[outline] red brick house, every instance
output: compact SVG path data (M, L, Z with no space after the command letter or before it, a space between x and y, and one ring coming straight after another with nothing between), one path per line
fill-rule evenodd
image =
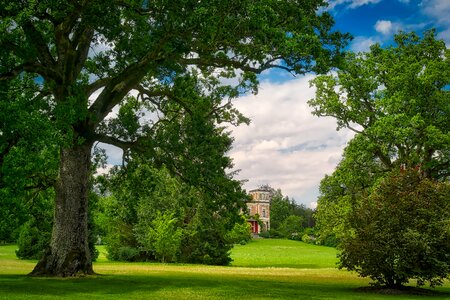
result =
M247 206L250 218L247 221L251 224L252 234L256 235L263 231L270 230L270 205L271 199L273 195L273 189L266 185L259 188L249 191L250 196L251 194L252 200L247 202Z

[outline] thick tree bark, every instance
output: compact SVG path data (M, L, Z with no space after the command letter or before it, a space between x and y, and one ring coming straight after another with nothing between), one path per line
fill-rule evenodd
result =
M57 276L66 277L93 274L92 262L88 242L88 200L89 182L91 151L92 144L84 144L82 145L76 145L71 148L66 148L61 150L59 173L56 189L54 220L51 243L44 256L35 267L30 275Z

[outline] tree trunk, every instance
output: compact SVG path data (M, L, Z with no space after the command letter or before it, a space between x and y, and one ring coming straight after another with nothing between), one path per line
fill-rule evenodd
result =
M31 275L54 276L66 277L93 274L92 262L88 242L88 198L91 157L91 150L92 144L88 143L81 145L76 145L71 148L65 148L61 150L60 164L59 169L59 177L56 186L56 193L54 219L51 242L49 247L43 257L34 268Z

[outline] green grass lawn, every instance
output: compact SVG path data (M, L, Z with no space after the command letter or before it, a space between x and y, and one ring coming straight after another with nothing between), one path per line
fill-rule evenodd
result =
M309 269L326 268L335 267L337 261L335 248L327 247L320 247L313 245L290 240L268 239L257 239L246 245L236 245L232 252L233 266L256 267L283 267Z
M393 296L365 293L355 289L368 285L369 280L359 278L353 273L335 269L336 253L333 248L314 246L298 242L283 240L256 240L246 245L237 247L232 251L233 266L225 267L194 265L147 263L120 263L107 261L104 255L104 248L100 248L102 254L93 267L99 275L82 278L37 278L25 276L33 269L35 261L21 261L16 259L14 253L15 246L0 246L0 299L173 299L384 299L450 299L450 284L440 287L438 291L448 293L435 296L409 296L401 295Z

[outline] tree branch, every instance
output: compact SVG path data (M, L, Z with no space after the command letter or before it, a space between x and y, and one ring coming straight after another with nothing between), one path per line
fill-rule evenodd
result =
M252 67L248 65L248 59L244 57L241 61L237 60L221 58L214 57L214 58L198 58L185 58L181 60L181 62L188 65L207 66L222 67L229 66L246 71L252 72L258 74L268 69L274 68L278 68L287 71L291 73L296 69L272 63L276 61L276 60L283 59L282 57L278 57L270 59L259 67Z
M56 63L43 37L40 32L36 29L31 21L27 21L22 27L28 40L35 49L36 50L36 54L39 60L43 65L48 66L55 66Z
M122 100L125 95L139 83L146 74L151 63L158 63L158 59L161 54L158 48L154 51L149 53L143 57L140 61L129 66L118 75L107 82L104 89L97 98L94 103L90 106L89 111L91 114L91 126L95 129L100 123L118 103ZM161 46L165 43L162 41Z
M112 145L122 149L124 151L129 150L127 149L133 148L137 146L137 141L130 142L128 141L123 141L119 139L103 134L94 134L93 138L97 141L103 143Z
M177 96L168 89L161 89L152 91L144 88L143 86L139 85L138 85L134 87L141 95L145 95L147 98L141 97L145 100L148 100L159 107L159 103L156 102L152 100L152 98L160 96L164 96L175 102L185 109L189 114L192 114L192 111L188 106L181 98Z
M40 75L44 77L46 80L53 79L57 78L60 75L57 73L52 69L43 67L42 65L34 62L27 62L13 68L8 72L1 74L0 75L0 81L14 78L22 72L25 71L31 73L35 73Z
M112 78L107 77L109 78L101 78L86 86L85 91L85 92L88 97L90 96L96 91L102 87L106 86L112 79Z
M90 28L85 28L82 33L81 36L75 38L74 41L76 44L77 53L76 54L74 64L74 68L73 72L75 76L76 77L81 71L81 70L85 64L86 60L88 56L89 50L93 36L94 36L94 31L93 29L89 27Z

